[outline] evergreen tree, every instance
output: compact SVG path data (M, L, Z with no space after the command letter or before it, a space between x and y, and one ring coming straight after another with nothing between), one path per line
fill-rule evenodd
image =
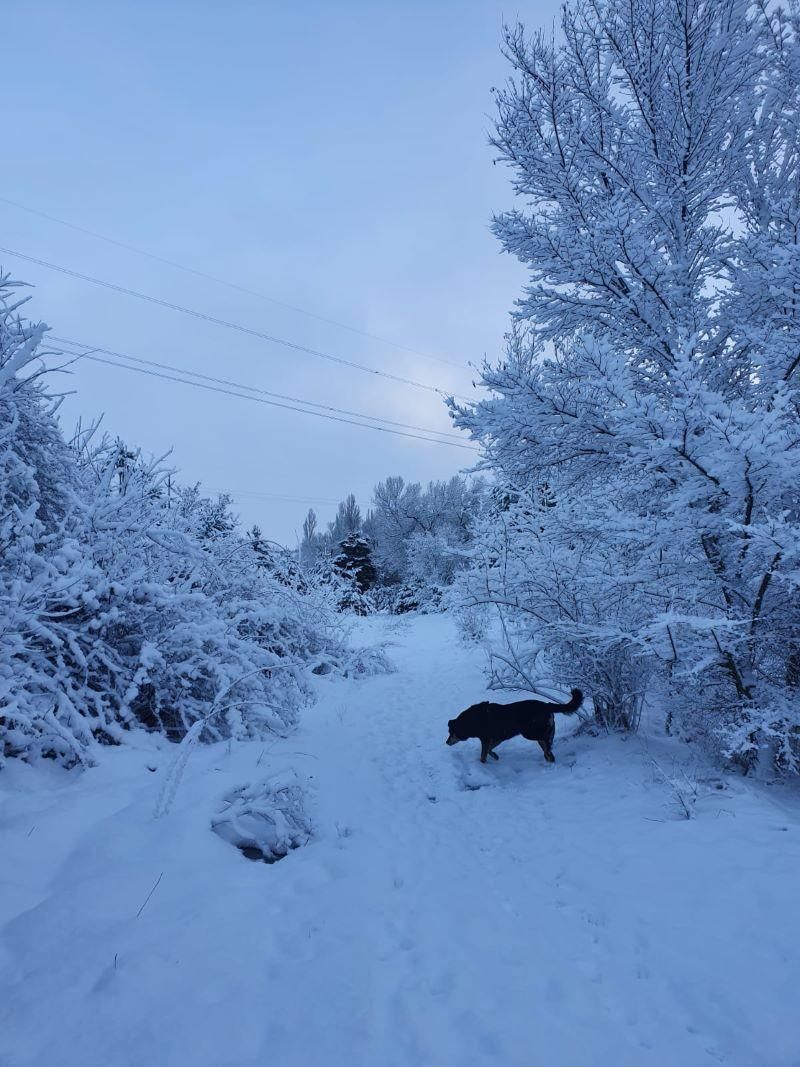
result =
M359 533L353 532L340 543L339 550L333 561L334 568L344 576L350 579L359 593L364 594L374 585L377 576L377 572L372 557L372 551L369 539Z

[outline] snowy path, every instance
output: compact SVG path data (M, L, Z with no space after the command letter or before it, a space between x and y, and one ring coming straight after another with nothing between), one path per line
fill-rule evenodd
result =
M479 653L461 647L447 619L421 618L393 624L373 619L361 625L375 638L392 626L397 674L359 681L321 680L319 702L287 742L195 751L171 813L155 822L151 813L169 750L112 751L103 767L79 779L14 767L0 782L0 941L0 1064L4 1067L207 1067L426 1067L585 1067L740 1065L750 1067L800 1065L796 891L800 869L800 819L786 798L731 778L698 803L696 820L680 821L647 759L688 759L687 749L644 739L556 739L556 766L546 765L537 746L515 741L500 748L501 762L482 768L475 741L450 750L443 744L447 718L484 694ZM295 767L308 782L316 829L314 843L272 867L248 862L207 828L226 790L284 767ZM162 879L140 916L136 913L161 872Z

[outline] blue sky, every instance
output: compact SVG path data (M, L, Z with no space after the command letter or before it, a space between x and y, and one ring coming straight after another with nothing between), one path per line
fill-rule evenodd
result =
M4 156L0 195L161 256L453 363L426 358L170 268L0 203L0 245L393 373L466 394L476 374L467 365L500 354L509 311L525 279L521 266L502 253L488 229L491 214L513 203L506 170L493 164L487 141L492 109L491 88L507 76L498 45L502 22L518 14L493 3L65 3L15 5L3 14L5 83L14 93L4 112ZM470 453L313 418L95 364L81 363L72 368L64 421L104 414L106 429L151 453L168 450L183 479L233 491L242 519L291 544L309 504L326 521L339 498L352 490L366 507L373 482L394 473L416 481L448 476L471 462ZM29 311L69 338L332 405L447 430L449 421L436 395L348 369L132 299L0 254L2 267L35 285ZM547 2L518 12L530 28L551 24L557 5Z

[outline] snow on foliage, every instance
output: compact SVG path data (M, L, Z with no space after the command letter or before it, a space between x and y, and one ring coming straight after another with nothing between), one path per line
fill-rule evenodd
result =
M306 844L311 837L312 827L304 806L303 792L296 775L291 771L254 784L235 789L226 796L224 806L220 814L212 820L212 828L219 836L241 850L248 858L274 862L285 857L290 851Z
M457 582L462 632L473 641L487 632L487 620L477 613L491 605L499 622L500 644L487 646L492 687L535 692L550 700L564 689L565 680L591 694L597 718L605 724L630 729L637 728L652 666L648 652L636 638L636 621L629 603L631 576L617 569L618 559L597 535L592 521L578 512L567 515L565 508L519 500L490 514L476 530L477 544L470 569Z
M370 509L364 519L352 493L340 503L335 519L324 533L318 532L316 514L310 510L303 525L303 540L299 554L311 582L329 584L344 573L353 573L360 568L359 559L370 558L361 578L356 574L358 589L343 592L342 607L364 614L370 610L387 610L395 612L441 610L443 591L452 584L457 574L467 564L473 526L481 513L486 491L483 479L455 476L449 480L431 482L426 486L408 482L396 475L375 485ZM367 552L363 543L365 538L370 548Z
M497 96L499 114L494 143L526 205L494 220L495 233L531 272L503 362L483 369L491 399L455 410L456 421L484 444L488 465L507 492L485 525L468 594L474 604L491 603L501 612L505 637L494 661L500 682L538 681L545 670L588 686L614 721L635 723L645 689L654 678L670 696L672 723L684 732L704 737L747 768L763 755L784 772L800 770L800 501L796 471L800 468L800 315L798 311L800 194L799 41L796 23L775 10L739 2L632 5L616 0L564 7L561 40L508 29L504 42L514 75Z
M322 659L338 668L347 649L321 597L304 590L278 551L267 556L264 542L242 534L227 496L211 501L192 488L176 487L161 461L151 461L91 428L79 428L73 440L66 443L54 416L56 403L42 385L41 347L46 327L21 320L15 285L3 278L0 297L0 758L50 756L66 764L94 762L97 744L118 744L132 726L140 726L179 741L194 723L203 722L203 739L251 736L290 725L311 695L306 672Z
M338 554L332 559L332 565L350 589L340 602L341 610L352 610L359 614L365 614L366 610L363 605L363 596L375 585L376 571L372 558L372 548L368 538L354 531L341 541Z

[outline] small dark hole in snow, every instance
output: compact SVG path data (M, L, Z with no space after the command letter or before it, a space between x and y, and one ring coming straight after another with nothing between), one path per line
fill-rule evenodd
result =
M433 795L429 795L428 794L427 799L430 803L436 803L437 801L437 797Z
M246 858L254 862L261 862L269 864L273 864L286 857L288 852L266 854L256 847L248 845L238 845L238 849Z

